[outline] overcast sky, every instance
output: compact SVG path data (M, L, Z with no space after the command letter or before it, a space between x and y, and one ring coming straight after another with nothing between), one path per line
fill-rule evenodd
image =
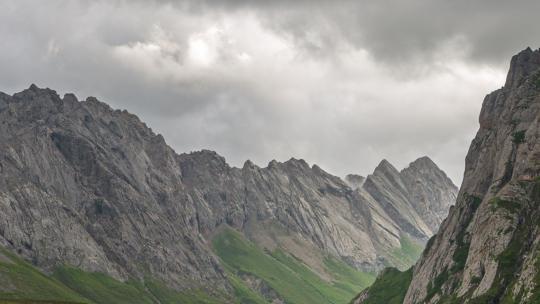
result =
M458 0L283 1L97 1L83 0L49 1L0 0L0 90L9 94L22 90L32 83L57 90L61 95L72 91L81 99L94 96L116 108L125 109L137 115L165 139L179 153L208 148L222 154L231 165L241 166L247 158L264 167L272 159L302 158L340 176L350 173L369 174L383 157L401 169L419 156L428 155L459 185L462 177L465 153L478 127L477 119L483 98L488 93L502 86L511 56L528 46L539 48L538 16L540 1Z

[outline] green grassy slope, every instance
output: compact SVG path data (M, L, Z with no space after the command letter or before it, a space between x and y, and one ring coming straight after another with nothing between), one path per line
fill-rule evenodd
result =
M187 304L220 304L225 302L221 296L219 299L208 294L201 290L193 290L186 292L178 292L170 289L165 286L159 282L154 280L149 280L145 282L145 286L150 293L161 303L166 304L180 303Z
M45 275L21 259L5 250L0 249L0 253L3 257L0 261L0 301L4 300L4 303L10 303L6 300L26 300L24 301L18 301L15 303L32 303L32 300L38 300L47 301L51 303L90 303L90 301L68 288L58 281Z
M20 299L16 299L6 300L0 299L0 304L76 304L80 303L78 302L63 301L51 300L38 300Z
M201 290L194 290L186 292L179 292L169 289L159 282L149 279L144 282L130 281L124 283L102 273L89 273L73 267L60 267L50 276L45 275L28 263L0 247L0 303L80 303L91 304L120 303L147 304L156 303L215 304L227 302L242 304L269 304L262 296L248 287L241 278L241 274L250 274L261 279L282 298L288 303L293 304L311 303L316 304L337 304L346 303L363 289L372 284L375 278L374 274L357 271L340 260L332 257L325 258L324 265L327 274L332 277L332 281L324 280L298 259L278 249L273 252L264 251L246 239L239 233L231 229L225 229L213 239L213 249L221 259L227 271L227 275L233 289L233 297L210 295ZM404 237L401 250L395 252L396 258L411 260L418 254L418 246Z
M328 257L324 260L327 269L334 277L336 280L334 286L354 294L355 295L360 291L369 286L373 283L375 279L375 275L371 273L360 272L346 264L342 261L332 257ZM346 299L350 301L350 297Z
M406 271L402 272L395 268L387 268L381 273L377 279L369 289L369 298L363 302L366 304L402 304L408 288L412 279L412 268Z
M174 304L178 303L187 304L217 304L234 302L234 300L224 295L218 297L210 295L201 290L192 290L183 292L179 292L166 287L166 286L158 281L149 278L142 282L132 280L125 282L118 281L104 274L98 273L89 273L76 268L67 267L63 267L58 269L54 272L53 277L81 295L91 300L95 303L104 304L108 303L123 304L151 304L155 303L168 304ZM239 300L234 303L241 303Z
M400 242L401 247L397 248L390 252L389 257L392 263L399 269L403 271L409 268L416 263L416 262L420 257L425 246L412 240L406 235L401 235ZM387 266L392 266L391 264Z
M360 291L371 283L374 279L374 275L362 273L352 268L339 260L328 258L326 262L327 270L336 280L332 283L325 281L298 260L279 250L270 253L266 252L247 240L239 233L231 229L225 229L213 239L214 250L231 272L238 274L245 273L253 275L261 279L284 299L287 303L296 304L311 303L315 304L346 303Z
M146 292L139 290L134 283L126 283L118 281L107 275L100 273L89 273L76 268L66 267L61 267L54 272L53 277L81 295L97 303L140 304L152 304L153 302Z
M157 281L149 280L143 283L134 281L122 282L104 274L85 272L79 269L70 267L60 267L50 277L44 274L31 265L6 250L0 249L0 304L84 304L108 304L112 303L119 304L151 304L159 302L165 304L179 303L188 304L224 304L223 297L218 299L197 290L183 292L179 292L169 289ZM245 298L250 299L249 290L242 293L240 289L238 293L239 298L235 303L244 304L264 304L264 302L250 302L240 300ZM234 283L235 289L247 288Z
M229 282L230 282L234 289L234 293L238 304L268 304L268 302L258 294L246 286L242 280L235 275L230 271L228 271Z

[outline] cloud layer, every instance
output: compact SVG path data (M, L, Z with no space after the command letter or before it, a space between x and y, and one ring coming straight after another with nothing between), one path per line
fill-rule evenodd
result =
M383 157L400 167L422 155L431 156L458 184L461 178L466 151L477 127L477 118L484 95L502 85L510 55L529 45L536 48L540 40L534 21L540 6L534 2L412 0L406 1L295 1L192 1L48 1L4 0L0 6L0 37L6 47L0 48L0 90L11 94L33 83L63 92L75 92L81 99L91 94L118 108L124 108L138 115L158 132L180 153L208 147L225 156L231 164L239 166L248 158L263 166L272 159L303 158L338 175L353 173L368 174Z

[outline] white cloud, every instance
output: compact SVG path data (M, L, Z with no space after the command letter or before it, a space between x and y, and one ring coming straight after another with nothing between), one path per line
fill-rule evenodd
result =
M0 64L11 73L0 75L1 90L11 93L33 82L65 92L75 91L79 96L95 95L117 107L126 108L138 115L157 131L179 152L210 147L223 155L235 166L249 158L262 166L272 159L284 160L293 156L303 158L339 175L354 173L368 174L383 157L401 167L421 155L430 155L457 183L461 178L466 150L477 128L477 117L484 94L503 85L505 71L500 64L470 61L472 43L468 37L456 35L437 44L430 52L429 58L417 57L395 64L381 61L370 45L362 46L346 38L349 33L335 32L338 27L323 15L336 17L336 8L297 11L311 13L318 26L297 26L305 21L293 11L279 15L251 7L234 10L175 6L156 2L96 2L72 1L68 6L43 5L38 8L32 1L9 1L10 13L0 11L0 17L12 30L0 30L1 37L11 48L0 48ZM48 60L32 60L46 55ZM57 16L55 24L50 22L52 16ZM294 18L284 23L282 17ZM327 33L335 33L330 40Z

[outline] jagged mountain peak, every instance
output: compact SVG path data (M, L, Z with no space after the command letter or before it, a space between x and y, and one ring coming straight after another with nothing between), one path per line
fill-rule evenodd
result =
M250 160L249 159L245 161L242 167L242 169L246 170L250 169L248 170L260 169L260 167L258 166Z
M16 93L12 95L14 101L34 102L34 101L38 100L42 102L49 100L52 100L58 102L62 100L56 91L49 88L41 88L34 84L31 84L28 88Z
M424 156L414 161L405 169L398 171L388 160L382 160L373 173L366 178L363 188L379 201L384 202L383 207L386 211L401 228L412 235L427 240L438 228L441 222L446 216L450 206L454 204L457 192L457 188L441 169L428 157Z
M439 168L432 159L427 156L423 156L415 160L409 164L409 167L430 167L434 168L439 169Z
M225 158L214 151L206 149L204 149L197 151L193 151L189 153L184 153L179 155L178 158L183 168L185 168L185 164L189 163L195 166L203 166L207 168L212 170L212 172L216 173L219 171L226 171L231 169Z
M27 94L31 93L40 94L50 94L50 93L57 95L56 91L49 88L42 88L38 86L34 83L33 83L26 89L25 89L18 93L20 94Z
M62 99L64 102L68 102L73 103L79 102L78 98L77 97L74 93L66 93Z
M405 168L401 170L400 174L407 176L417 175L415 176L429 174L433 178L437 178L441 180L445 184L450 187L455 188L457 192L457 187L444 171L440 169L438 165L434 162L427 156L424 156L412 162Z
M310 167L308 163L303 159L299 159L292 157L291 158L283 163L283 165L287 166L300 168L305 170L310 169Z
M291 158L283 162L282 162L275 160L270 161L267 166L266 169L282 171L292 171L308 173L308 172L312 172L312 168L304 159L300 159L293 157L291 157Z
M380 161L380 162L376 167L373 172L373 175L381 175L383 176L388 174L395 175L395 174L399 174L399 172L395 167L395 166L391 164L388 160L384 159Z
M510 67L507 76L505 84L505 88L514 88L520 85L522 81L540 68L540 49L533 50L529 47L524 50L513 56L510 63Z

